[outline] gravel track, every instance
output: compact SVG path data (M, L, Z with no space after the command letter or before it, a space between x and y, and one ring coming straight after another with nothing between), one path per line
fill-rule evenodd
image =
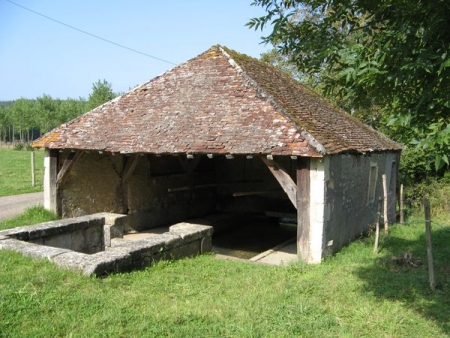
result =
M39 192L35 193L32 193L17 195L0 197L0 220L8 219L16 216L20 214L27 208L38 205L43 205L44 200L43 196L43 192Z

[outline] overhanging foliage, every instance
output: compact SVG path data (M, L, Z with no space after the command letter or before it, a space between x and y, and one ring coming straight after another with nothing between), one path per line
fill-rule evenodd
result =
M318 79L326 95L341 105L356 110L377 107L387 116L386 121L396 133L396 139L406 144L413 143L425 150L436 169L449 165L450 149L450 16L450 4L447 0L425 1L399 0L308 0L304 1L290 0L255 0L251 5L264 7L267 15L251 19L247 25L256 29L270 28L271 32L262 41L273 44L283 54L288 56L301 72Z

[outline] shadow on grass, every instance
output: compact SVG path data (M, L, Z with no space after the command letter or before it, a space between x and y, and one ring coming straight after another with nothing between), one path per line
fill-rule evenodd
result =
M432 239L436 286L436 290L433 294L430 288L428 270L425 234L416 236L415 240L410 240L391 235L384 240L381 250L371 267L367 267L357 271L357 275L365 282L365 290L371 293L381 300L387 300L400 301L408 308L418 312L425 318L433 320L445 334L450 334L450 227L432 230ZM405 258L405 253L412 254ZM406 226L402 231L408 231Z

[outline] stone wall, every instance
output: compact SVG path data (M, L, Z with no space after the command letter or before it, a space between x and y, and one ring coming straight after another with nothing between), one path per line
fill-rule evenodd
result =
M18 227L6 230L0 231L0 235L14 239L43 246L65 249L87 254L93 254L105 250L105 247L110 246L110 242L111 238L123 236L124 221L127 216L115 214L101 213L91 215L48 222L27 226Z
M73 166L59 192L63 217L74 217L101 212L121 213L129 215L126 230L131 231L139 231L170 224L220 211L247 213L255 212L262 213L269 211L295 212L294 208L276 180L262 161L256 156L250 159L240 155L228 160L223 154L212 158L198 155L189 160L184 156L162 155L164 156L148 155L140 156L135 168L126 184L122 184L123 173L128 161L133 161L133 156L102 154L95 151L83 154ZM281 157L276 160L295 178L296 162L287 157ZM60 168L70 152L64 152L59 155Z
M124 213L129 215L127 229L138 231L182 221L189 218L196 217L212 212L215 208L215 187L196 189L197 185L206 185L215 181L215 172L202 168L206 166L197 162L192 171L186 158L179 159L175 156L141 156L128 182L123 186L122 177L127 161L131 160L132 156L101 154L93 151L82 155L72 168L59 192L63 217L74 217L101 212ZM61 153L59 162L61 167L69 152Z
M368 230L376 221L378 198L383 196L382 175L386 173L388 189L388 218L391 223L395 221L396 188L399 157L399 153L375 153L368 155L339 155L327 156L322 164L312 165L311 177L324 179L324 187L323 215L317 215L316 220L319 226L321 217L323 221L323 236L320 245L324 255L335 252ZM374 192L370 197L370 184L374 184ZM311 195L318 194L311 185ZM323 169L323 175L317 174Z
M118 155L114 156L93 152L85 153L78 160L69 173L65 182L59 191L59 197L61 200L62 217L66 218L87 215L99 212L121 213L125 213L123 201L123 192L121 184L121 180L122 156ZM59 162L60 168L68 154L68 152L60 153Z
M128 207L133 230L142 230L175 223L191 218L214 212L216 199L214 182L215 178L214 173L206 156L198 159L187 160L185 156L180 157L169 155L160 157L154 156L145 156L141 158L127 186Z
M123 236L124 225L127 216L114 214L102 213L86 216L0 231L0 249L11 250L33 258L48 259L59 267L76 271L88 276L102 276L107 274L145 268L162 259L174 259L192 256L211 251L213 227L209 225L209 220L203 220L179 223L170 227L168 232L159 235L155 235L138 241L124 241L119 238ZM84 231L87 235L95 229L96 234L100 232L100 228L104 229L105 234L101 236L101 243L94 242L94 238L80 234ZM104 248L100 251L85 250L86 245ZM85 246L79 248L78 244L86 240Z

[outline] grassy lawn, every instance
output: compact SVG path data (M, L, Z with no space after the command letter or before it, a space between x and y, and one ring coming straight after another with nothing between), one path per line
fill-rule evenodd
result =
M31 152L23 150L14 150L10 148L0 147L0 196L5 196L25 193L43 191L43 178L44 166L43 168L44 150L35 150L35 167L36 187L32 187L31 180Z
M58 219L58 217L49 211L43 208L43 206L37 206L26 209L25 212L18 216L10 219L4 220L0 220L0 230L3 230L25 225L30 225L44 222Z
M373 254L373 236L353 243L335 256L327 259L321 265L311 266L299 264L288 267L272 267L240 262L219 260L210 255L170 262L163 262L145 270L113 275L100 279L82 277L72 272L59 270L46 260L31 260L11 252L0 251L0 337L38 337L59 336L88 337L109 336L120 337L139 336L198 337L448 337L450 333L450 232L449 216L433 222L433 237L435 264L438 288L434 294L429 289L426 262L426 254L423 220L415 218L406 226L394 225L388 238L382 238L379 254ZM410 252L418 266L402 265L391 260L392 256L401 256L403 252ZM27 224L26 216L21 222Z
M373 254L373 236L356 241L333 257L327 258L321 265L309 266L300 263L289 267L272 267L247 263L219 260L210 255L176 261L162 262L145 270L113 275L100 279L83 277L75 273L58 269L48 261L28 259L15 253L0 250L0 337L51 337L55 336L90 337L108 336L117 337L141 336L177 337L450 337L450 216L448 212L433 220L433 241L437 290L433 294L428 287L427 261L423 219L412 217L406 226L394 225L389 236L381 239L379 254ZM36 151L36 171L37 187L32 189L30 181L30 152L0 148L0 196L42 190L43 151ZM0 222L1 229L47 221L56 218L41 207L36 207L13 219ZM406 251L412 254L414 265L402 263L392 257L402 257Z

